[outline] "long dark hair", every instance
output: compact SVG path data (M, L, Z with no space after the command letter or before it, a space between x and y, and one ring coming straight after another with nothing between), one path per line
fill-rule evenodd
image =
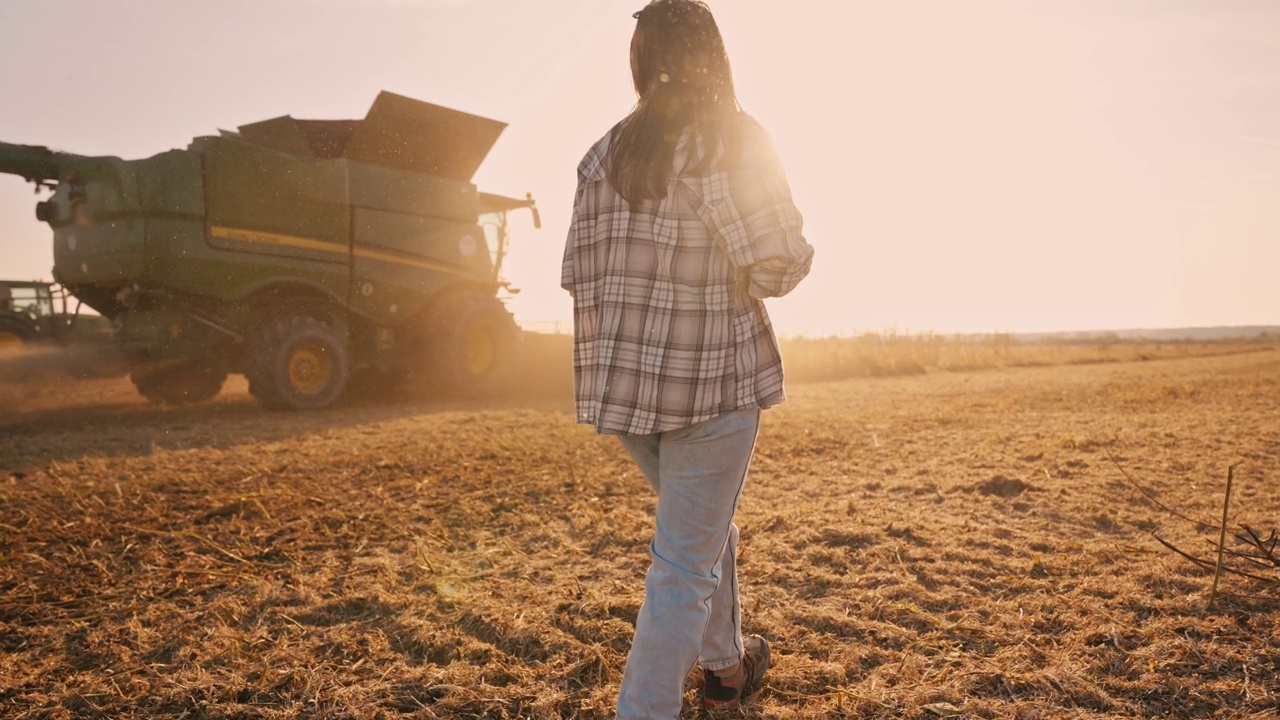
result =
M731 120L739 111L730 65L721 33L707 5L700 0L654 0L637 14L637 24L631 44L631 65L634 84L639 100L632 112L617 126L610 143L606 164L610 184L632 205L648 199L660 199L666 196L666 184L673 170L675 150L684 131L690 128L691 165L683 170L697 175L709 172L727 144L731 144Z

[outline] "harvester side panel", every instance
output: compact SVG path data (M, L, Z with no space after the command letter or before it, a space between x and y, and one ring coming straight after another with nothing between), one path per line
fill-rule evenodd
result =
M205 196L210 226L300 237L342 245L350 243L346 172L340 161L305 160L260 148L233 139L206 137L193 142L192 149L205 154Z
M280 245L278 238L255 231L237 231L229 234L216 229L207 235L204 222L178 219L156 219L148 221L149 247L166 247L166 252L153 257L153 275L158 284L184 293L230 304L241 301L265 288L283 284L310 288L339 304L345 303L349 278L349 256L345 247L333 244L326 250L295 249Z
M190 152L174 150L162 153L142 160L130 161L128 165L136 186L138 195L137 204L140 211L150 216L176 216L197 218L206 216L206 209L202 178L203 170L200 156Z
M382 167L346 160L349 182L349 201L352 206L376 210L405 213L461 222L474 223L479 211L479 194L475 185L469 182L391 168Z
M146 220L137 216L129 218L115 218L84 226L68 225L54 229L54 249L55 275L58 282L72 289L82 285L115 286L147 279ZM95 307L99 312L108 313L108 309Z
M385 249L427 262L421 269L482 279L492 277L492 268L486 249L483 230L475 221L457 222L428 217L356 208L354 214L355 241L358 255L366 249Z
M355 208L355 234L352 309L380 324L399 325L416 316L438 290L457 283L492 283L492 267L482 228L475 224Z

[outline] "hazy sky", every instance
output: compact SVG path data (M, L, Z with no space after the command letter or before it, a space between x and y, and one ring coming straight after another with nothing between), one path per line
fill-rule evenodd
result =
M873 329L1012 331L1280 323L1280 3L1272 0L922 1L724 0L711 3L725 33L743 105L772 132L783 156L818 259L809 281L771 308L779 331L823 333ZM358 118L382 88L511 123L476 179L483 189L510 194L535 193L545 220L540 232L518 217L507 276L524 291L512 306L522 321L567 319L571 304L558 286L559 264L580 155L632 105L627 46L640 0L0 0L0 140L137 159L186 144L192 137L288 113L298 118ZM48 228L34 221L32 189L16 178L0 175L0 276L47 277L52 263Z

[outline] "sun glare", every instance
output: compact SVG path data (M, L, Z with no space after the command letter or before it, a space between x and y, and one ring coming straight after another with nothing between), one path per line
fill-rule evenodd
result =
M728 43L741 101L776 138L818 256L811 280L771 310L782 333L832 334L889 327L941 331L1048 330L1273 322L1280 291L1266 272L1280 262L1272 200L1280 180L1280 142L1269 126L1277 108L1275 43L1280 41L1274 11L1043 2L945 3L837 3L802 0L784 5L752 1L712 3ZM71 151L139 157L182 145L193 136L271 116L349 117L384 88L502 120L510 125L476 178L482 189L518 196L533 191L545 220L542 232L516 217L507 274L523 292L511 304L524 321L568 321L570 303L555 281L579 157L633 102L627 50L634 20L616 7L505 8L477 2L356 4L337 0L309 0L328 9L299 25L282 8L269 9L250 27L246 55L215 63L201 60L180 71L130 53L154 25L187 21L178 6L130 25L104 9L91 13L93 24L121 26L113 45L113 77L163 77L173 96L161 101L147 84L122 81L103 91L103 66L79 71L55 57L51 74L70 78L57 94L18 74L0 81L0 89L28 109L4 120L3 140L51 145ZM14 240L5 262L22 276L48 276L51 263L46 228L30 220L30 196L18 180L0 177L0 208ZM3 47L18 63L36 36L15 34ZM339 41L361 48L347 58L309 52ZM87 101L98 109L93 123L72 122ZM28 27L47 27L35 8L6 12L32 15ZM67 42L89 41L89 29L76 26ZM216 30L232 21L221 16L207 20Z

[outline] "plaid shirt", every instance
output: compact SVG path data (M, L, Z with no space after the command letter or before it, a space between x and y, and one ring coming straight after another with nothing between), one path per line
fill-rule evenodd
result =
M809 272L814 250L802 236L802 217L794 205L781 164L765 131L744 113L742 121L742 155L738 164L724 163L703 177L679 173L689 162L690 132L680 140L665 199L640 203L634 210L610 185L604 166L611 132L592 147L578 167L579 182L562 265L562 286L573 295L575 323L575 396L578 421L607 434L649 434L685 427L731 411L769 407L784 400L782 359L762 298L781 296L793 289Z

